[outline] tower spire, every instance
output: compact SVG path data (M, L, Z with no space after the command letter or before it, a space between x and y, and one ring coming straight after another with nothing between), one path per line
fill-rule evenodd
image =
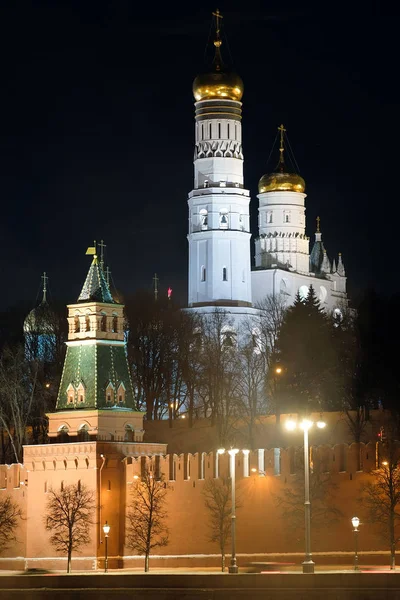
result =
M320 220L321 220L319 216L317 216L316 221L317 224L316 233L320 233Z
M278 127L278 131L280 132L280 144L279 151L280 153L279 158L279 162L278 167L280 172L284 172L285 168L284 159L284 135L286 131L286 130L283 124L282 124Z
M43 291L42 304L46 303L47 301L47 285L48 277L46 274L46 272L44 272L42 276L43 284Z
M153 278L154 286L154 296L156 302L158 298L158 283L159 279L157 275L157 273L155 273Z

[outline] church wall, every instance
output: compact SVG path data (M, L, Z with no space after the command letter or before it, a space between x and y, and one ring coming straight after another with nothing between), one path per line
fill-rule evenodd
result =
M307 289L312 285L321 304L321 307L330 312L337 307L341 308L342 304L345 299L344 295L334 290L334 281L318 278L280 269L266 269L264 270L256 270L251 272L252 290L252 297L254 305L263 300L268 295L278 296L281 292L287 299L287 304L290 305L294 303L295 297L300 288L304 285Z

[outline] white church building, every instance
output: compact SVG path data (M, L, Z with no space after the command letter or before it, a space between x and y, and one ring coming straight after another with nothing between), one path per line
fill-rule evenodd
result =
M232 315L235 321L246 315L255 315L257 303L267 296L285 295L288 305L293 303L297 292L305 299L312 284L323 308L330 313L334 311L339 314L347 304L345 271L341 255L331 262L324 247L318 219L314 243L310 253L310 241L306 234L305 182L299 174L288 172L285 163L285 128L280 126L279 160L276 172L262 176L259 183L258 231L255 238L255 257L253 270L251 266L250 247L251 236L249 211L250 193L243 185L242 108L243 82L238 75L227 70L222 61L218 13L217 15L215 54L212 70L195 78L193 85L195 108L194 186L188 197L189 215L189 262L188 307L203 313L221 307Z

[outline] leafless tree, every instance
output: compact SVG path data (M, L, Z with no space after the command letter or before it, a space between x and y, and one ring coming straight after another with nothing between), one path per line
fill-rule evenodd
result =
M62 485L60 489L56 491L52 489L49 492L49 497L46 508L46 513L44 520L46 529L51 532L50 542L58 552L67 555L67 572L71 572L71 563L72 551L80 552L81 547L89 543L91 539L90 534L90 527L94 522L92 518L95 507L95 499L94 492L90 490L83 484L78 482L77 484L66 485Z
M127 544L128 548L132 549L145 556L145 572L149 572L149 558L151 553L154 548L167 546L168 542L168 529L166 525L167 514L165 506L168 491L163 474L158 479L146 468L141 479L134 484L132 491L132 497L127 517Z
M390 569L395 570L395 557L396 547L400 539L400 451L398 442L388 433L388 438L385 443L383 459L381 462L380 467L372 472L373 481L368 482L361 487L360 504L365 515L367 521L378 528L378 533L383 540L389 544L390 552Z
M203 489L204 503L209 515L209 533L208 540L213 543L217 543L221 554L221 569L223 573L225 569L225 557L226 547L231 535L231 482L229 478L210 479L206 480Z
M361 470L362 466L362 458L361 443L369 420L364 406L358 406L355 410L346 409L344 412L344 416L350 435L351 433L352 438L357 445L357 470Z
M238 388L238 395L240 406L240 416L248 425L248 438L245 443L248 448L255 449L255 430L257 419L260 414L265 414L266 409L265 402L265 390L266 362L264 353L260 347L260 341L257 332L252 326L252 322L248 323L244 323L240 332L241 344L238 350L237 362Z
M18 504L12 500L10 496L0 499L0 553L9 547L9 543L16 540L15 531L18 525L19 520L22 518L22 511Z
M224 446L232 442L234 425L240 416L240 410L238 380L238 336L233 321L225 311L217 308L212 313L204 315L202 321L202 350L199 363L199 377L197 391L205 409L205 413L211 417L211 423L216 425L219 445Z
M21 345L15 348L5 347L0 357L0 426L7 436L12 449L13 457L17 463L22 461L22 452L23 446L27 439L28 426L34 413L39 391L38 386L38 379L39 365L37 361L29 362L25 360L24 349Z

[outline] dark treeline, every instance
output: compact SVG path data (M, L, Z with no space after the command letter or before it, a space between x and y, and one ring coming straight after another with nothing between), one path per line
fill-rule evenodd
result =
M260 305L260 319L243 322L238 330L229 313L217 309L205 319L190 311L183 311L166 298L155 301L152 294L141 291L124 300L126 309L127 351L137 405L147 420L187 418L189 428L195 419L207 417L216 427L220 443L225 444L233 440L236 424L239 420L247 424L247 445L253 447L255 423L260 414L336 410L345 412L382 406L399 416L397 364L398 314L400 307L400 296L388 298L367 291L354 311L343 309L340 317L323 313L312 289L304 302L298 297L293 306L287 310L282 300L267 298ZM21 461L23 443L47 443L47 412L54 409L63 365L67 327L65 307L54 305L46 316L51 321L51 335L42 337L39 346L35 332L23 331L25 312L15 309L0 313L0 460L10 462ZM352 425L355 440L359 441L362 424L356 418ZM48 346L43 351L43 338Z

